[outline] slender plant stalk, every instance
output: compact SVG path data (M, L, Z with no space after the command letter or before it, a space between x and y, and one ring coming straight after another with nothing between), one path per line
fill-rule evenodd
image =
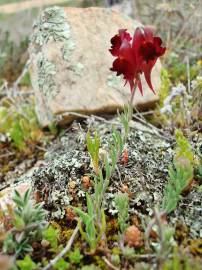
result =
M73 232L73 233L70 238L67 244L63 250L52 260L51 260L49 264L42 269L43 270L47 270L49 269L57 263L71 248L75 238L77 235L79 230L79 226L77 225Z
M133 107L133 101L136 91L137 87L137 83L136 81L131 95L131 97L129 103L129 107L130 105L132 109Z

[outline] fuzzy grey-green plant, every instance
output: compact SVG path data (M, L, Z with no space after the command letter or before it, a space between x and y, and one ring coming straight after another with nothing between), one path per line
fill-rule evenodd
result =
M154 210L154 217L148 224L147 228L145 232L145 242L148 249L150 245L151 246L155 252L155 255L157 259L157 263L158 265L157 269L161 269L162 265L168 258L168 256L170 252L175 244L174 238L174 234L175 230L167 224L167 222L163 220L163 219L165 212L161 212L156 207ZM153 230L156 234L156 240L150 239L151 230L152 232Z
M129 212L128 214L129 208L129 201L128 194L124 193L120 193L116 195L115 200L115 204L118 211L118 222L120 229L121 233L123 234L128 226L127 222L129 217Z
M87 212L82 211L79 207L73 207L75 213L79 215L80 219L78 221L80 232L84 240L89 244L91 252L94 252L106 229L106 225L105 214L103 209L100 209L101 213L101 217L98 217L98 215L96 215L96 209L95 211L93 196L86 193L87 207ZM82 222L83 224L86 230L83 230L82 226Z
M14 215L12 221L14 227L11 230L8 234L3 246L3 251L10 253L15 253L16 258L17 257L26 253L32 251L32 245L31 247L32 242L42 238L42 232L46 227L47 223L45 219L46 212L43 208L41 203L36 204L34 205L31 199L31 189L28 189L22 197L17 190L14 191L14 195L13 200L16 204L16 208L14 211Z

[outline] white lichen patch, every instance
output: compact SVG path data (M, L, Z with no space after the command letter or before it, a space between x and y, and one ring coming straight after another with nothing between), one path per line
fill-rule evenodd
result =
M52 37L55 42L59 41L63 41L63 42L70 38L70 28L67 22L66 13L65 15L64 9L56 6L52 7L50 7L44 10L39 18L39 19L34 25L34 30L35 30L31 38L32 43L34 43L40 46L41 46L47 43L50 38Z
M61 49L58 49L58 54L61 54L61 58L67 61L71 61L71 56L76 47L76 45L72 37L70 26L64 9L56 6L45 9L43 12L42 12L38 20L34 25L34 29L33 33L31 37L32 49L32 54L38 59L37 64L37 72L38 74L37 79L38 79L37 83L41 92L47 100L54 98L58 93L57 83L54 78L57 72L57 63L55 63L43 55L43 50L51 50L50 43L53 47L56 42ZM72 69L77 75L82 75L83 66L75 64Z
M71 67L73 71L74 71L76 75L80 76L83 75L84 65L82 63L78 62L78 63L74 65Z
M49 98L53 98L57 93L57 88L54 79L53 80L55 73L56 75L56 69L55 64L51 62L47 59L44 57L42 53L39 53L38 56L37 66L38 74L38 84L39 88L45 97Z
M65 42L61 50L62 54L64 60L69 61L72 53L74 50L76 46L74 41L71 39L67 39L69 40Z
M123 80L121 76L117 76L114 74L110 74L107 78L107 85L113 88L119 88L121 84L122 85L123 84Z

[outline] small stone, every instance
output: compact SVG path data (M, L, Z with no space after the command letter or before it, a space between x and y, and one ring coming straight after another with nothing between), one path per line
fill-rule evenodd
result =
M87 189L89 189L91 185L90 179L89 176L83 176L82 180L84 188Z
M75 189L76 186L76 182L74 181L70 181L68 184L68 188L71 189Z
M110 71L114 59L109 52L111 38L117 33L119 28L126 29L132 34L137 27L143 24L130 18L125 18L121 13L103 8L69 8L51 7L46 9L42 12L38 22L34 26L29 52L32 60L30 70L31 79L36 98L36 110L41 126L48 126L55 118L59 123L70 122L79 116L70 114L73 112L84 114L99 113L116 113L117 109L121 108L129 101L131 93L129 86L124 87L124 81L121 76L117 76ZM154 95L148 86L143 76L142 81L144 92L144 97L137 91L134 101L134 105L141 109L147 109L154 105L158 100L158 95ZM157 93L160 86L160 78L161 64L158 60L152 72L152 83Z
M0 208L4 210L6 210L8 205L13 206L15 205L12 198L13 198L14 190L17 190L19 192L21 196L30 188L31 188L31 184L28 182L19 182L14 186L6 188L1 191L0 192Z
M137 247L141 246L142 242L142 239L141 232L135 225L131 225L133 226L130 226L126 229L124 237L124 240L127 245L131 247Z
M1 254L0 257L0 269L3 270L9 270L11 268L12 264L12 257L5 255Z
M66 216L67 220L72 221L74 220L76 216L72 209L69 207L68 207L64 210L66 210Z
M41 242L42 247L44 248L48 248L50 246L50 242L47 240L43 239Z

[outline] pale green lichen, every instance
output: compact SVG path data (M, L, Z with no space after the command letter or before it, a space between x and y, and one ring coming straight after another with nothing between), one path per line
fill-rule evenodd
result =
M84 65L82 63L78 62L76 65L72 65L72 67L71 67L73 71L74 71L76 75L80 76L83 75Z
M41 15L38 21L34 25L35 30L32 36L32 42L40 46L41 46L48 42L48 41L51 37L56 41L66 41L69 37L70 39L70 28L67 22L66 13L65 15L64 9L56 6L52 7L50 7L44 10Z
M49 40L59 43L60 51L62 58L66 61L70 62L69 68L78 76L83 75L84 66L80 62L75 64L71 62L71 56L76 47L76 45L72 37L71 31L66 14L63 8L58 7L54 6L55 7L50 7L44 10L40 16L38 21L34 24L34 32L31 38L32 43L34 51L38 59L38 84L40 90L46 98L51 99L57 95L57 90L56 83L53 77L56 73L56 66L53 62L46 58L42 54L42 50Z
M61 50L63 57L64 60L68 61L70 58L70 57L76 46L73 40L71 39L69 39L69 40L65 42Z
M56 73L56 69L55 65L44 57L42 53L39 53L38 56L37 67L38 65L38 83L40 91L48 98L53 98L57 93L57 88L55 83L53 77Z
M107 78L107 85L113 88L119 88L122 82L122 80L121 76L117 76L114 74L110 74Z
M52 7L50 7L44 10L39 19L38 22L36 22L34 26L35 30L33 34L31 39L33 44L40 46L40 47L47 43L51 38L56 42L61 42L64 44L63 45L61 49L62 56L64 60L68 61L72 53L76 46L75 43L72 38L70 27L68 23L67 17L65 13L64 9L56 6Z

